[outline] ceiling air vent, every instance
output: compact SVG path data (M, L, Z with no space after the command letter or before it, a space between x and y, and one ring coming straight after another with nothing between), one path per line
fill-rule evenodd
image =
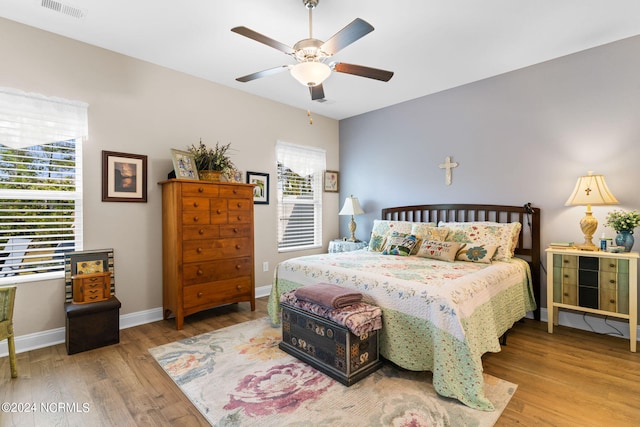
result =
M68 15L78 19L84 18L88 12L86 10L70 5L66 3L54 0L41 0L41 6L55 11L61 13Z

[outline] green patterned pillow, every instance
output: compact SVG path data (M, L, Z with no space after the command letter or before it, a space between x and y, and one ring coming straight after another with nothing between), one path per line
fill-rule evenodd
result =
M384 249L385 241L386 237L390 235L393 231L408 234L411 232L412 222L402 221L374 220L373 227L370 239L369 250L379 252Z
M416 245L417 244L417 240L416 236L410 234L394 232L388 237L387 237L384 249L382 253L384 255L389 255L408 256Z

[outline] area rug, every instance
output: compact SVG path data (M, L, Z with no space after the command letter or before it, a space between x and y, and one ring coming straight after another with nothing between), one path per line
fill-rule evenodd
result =
M279 349L281 329L271 327L268 317L243 323L151 349L150 353L210 423L214 426L306 426L412 426L493 426L515 391L516 385L485 374L485 393L497 409L492 412L474 410L454 400L438 396L432 387L430 374L405 371L385 362L382 368L353 385L347 387Z

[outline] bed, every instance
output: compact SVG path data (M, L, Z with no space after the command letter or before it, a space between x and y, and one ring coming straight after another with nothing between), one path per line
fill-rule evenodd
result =
M454 398L475 409L491 411L495 406L484 396L482 358L483 353L500 351L500 337L529 312L539 320L539 271L540 254L539 209L527 204L520 206L445 204L383 208L381 220L375 220L369 247L358 251L304 256L284 261L277 266L268 305L268 312L274 325L280 323L280 295L299 287L321 282L331 283L360 291L366 302L380 306L383 313L383 327L380 333L380 355L397 365L408 370L433 372L433 386L440 395ZM445 235L450 245L435 255L428 250ZM401 245L410 246L414 239L417 243L412 249ZM405 250L404 256L396 251L400 248Z

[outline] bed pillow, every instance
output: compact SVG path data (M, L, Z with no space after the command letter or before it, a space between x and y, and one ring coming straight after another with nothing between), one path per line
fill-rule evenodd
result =
M402 233L410 234L413 222L399 221L375 220L374 221L369 243L369 251L381 252L384 249L386 237L394 231Z
M417 254L422 242L427 240L440 241L444 241L446 237L449 230L445 227L437 227L435 223L413 223L412 228L410 234L415 235L418 241L416 246L413 251L412 255Z
M417 240L416 236L410 234L400 233L394 230L386 239L384 250L382 252L383 255L391 255L406 256L410 255L413 249L417 245Z
M518 242L519 234L521 230L521 223L517 222L509 223L485 222L440 222L438 226L447 227L449 230L446 240L467 243L473 243L479 245L497 246L497 250L494 255L493 259L498 260L508 260L514 256L514 252Z
M457 253L456 260L469 262L490 264L495 253L498 247L493 245L484 245L468 244Z
M451 262L455 261L458 251L466 245L464 243L440 241L434 240L425 240L421 243L416 256L427 258Z

